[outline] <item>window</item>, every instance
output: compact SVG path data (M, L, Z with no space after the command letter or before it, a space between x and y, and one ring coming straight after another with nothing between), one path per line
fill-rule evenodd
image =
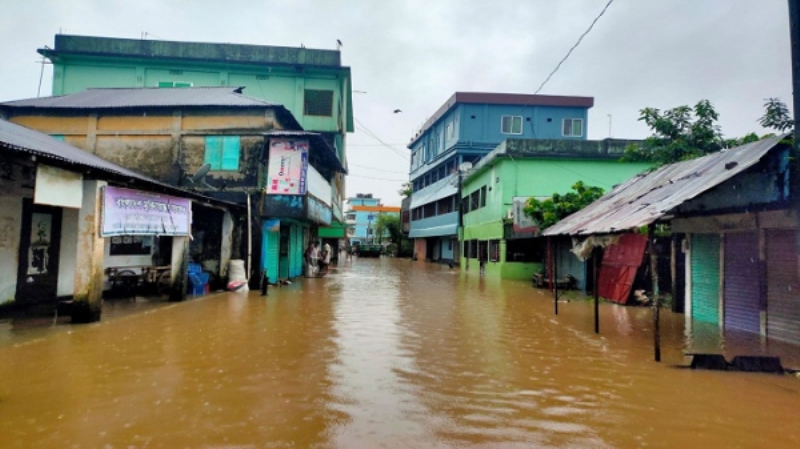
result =
M449 139L453 137L453 125L450 123L449 122L446 126L446 137Z
M480 190L480 206L481 208L486 206L486 200L487 190L486 186L482 186Z
M205 152L204 163L211 164L211 170L234 171L238 171L239 167L240 149L240 136L207 136L205 139Z
M153 244L153 236L116 236L111 238L109 255L113 256L118 255L151 255Z
M504 134L522 134L522 116L502 116L502 120L501 131Z
M489 240L489 261L494 262L500 262L500 240Z
M473 192L472 192L470 196L470 211L478 210L479 206L480 197L480 192L481 191L477 190Z
M158 81L157 87L162 88L187 88L193 86L193 82L170 81Z
M532 239L510 239L506 240L506 262L543 262L545 257L546 247L546 238L534 238Z
M333 91L329 90L305 90L304 95L304 115L313 116L320 116L331 117L333 109Z
M583 134L582 119L563 119L562 136L581 137Z

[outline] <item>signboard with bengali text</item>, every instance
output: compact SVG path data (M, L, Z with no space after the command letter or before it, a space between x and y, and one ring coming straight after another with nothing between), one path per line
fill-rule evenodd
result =
M151 235L182 236L189 235L191 222L191 200L164 195L110 186L104 186L103 191L103 199L101 223L101 236L106 237L124 235Z

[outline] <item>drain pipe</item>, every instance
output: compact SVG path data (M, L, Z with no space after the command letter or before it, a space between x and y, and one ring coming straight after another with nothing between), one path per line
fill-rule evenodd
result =
M251 269L252 271L251 263L252 241L252 232L251 209L251 195L249 191L246 192L247 198L247 223L248 227L247 240L247 265L246 280L249 285L249 280L251 276Z

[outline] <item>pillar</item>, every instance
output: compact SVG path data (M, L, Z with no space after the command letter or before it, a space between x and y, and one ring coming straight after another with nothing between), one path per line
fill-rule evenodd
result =
M220 259L219 274L220 278L223 279L227 278L228 274L228 269L231 258L233 243L234 223L230 211L225 211L222 223L222 238Z
M72 323L86 323L98 321L101 315L103 281L104 239L100 236L101 226L101 202L102 187L106 185L105 181L88 180L83 182L83 196L77 229L77 251L75 267L75 280L73 290L73 300Z
M172 239L172 249L171 270L172 286L170 290L169 297L169 301L182 301L186 299L188 282L187 278L189 257L189 236L174 236Z

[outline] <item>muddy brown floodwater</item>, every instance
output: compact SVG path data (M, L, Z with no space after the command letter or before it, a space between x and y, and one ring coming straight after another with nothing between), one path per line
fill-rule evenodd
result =
M93 325L0 330L0 448L202 447L213 448L308 447L339 448L582 447L796 447L800 441L800 379L793 376L694 371L677 367L685 364L684 316L663 313L663 363L653 363L650 309L601 305L601 335L592 333L592 306L584 300L562 303L557 318L547 295L524 282L492 281L441 266L394 259L356 259L333 270L329 276L271 289L269 297L226 293L128 314L112 315ZM784 364L798 363L790 353Z

